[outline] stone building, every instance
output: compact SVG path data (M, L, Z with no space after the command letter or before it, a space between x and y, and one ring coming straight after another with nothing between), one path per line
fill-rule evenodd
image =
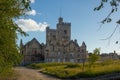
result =
M76 38L75 40L71 40L71 23L67 23L62 20L64 19L60 17L58 20L58 24L56 25L56 29L51 29L48 27L47 26L46 33L46 45L45 58L45 62L82 62L86 60L87 58L87 48L85 43L84 41L80 47L79 44L78 45Z
M35 38L30 41L24 45L23 46L22 40L20 44L20 45L22 49L21 49L20 53L24 55L22 62L23 65L32 63L37 62L42 62L40 61L49 62L85 62L87 58L87 47L84 41L80 47L79 44L78 45L76 38L75 40L71 40L71 23L67 23L62 20L64 19L60 17L58 20L58 24L56 25L56 29L50 29L48 26L46 29L46 44L40 44Z
M22 42L22 39L20 43L21 48L20 53L23 54L23 59L21 65L24 65L32 63L43 62L44 60L44 54L45 46L42 42L41 45L34 37L33 39L24 45Z
M100 55L101 59L100 58L101 61L110 60L119 60L119 55L114 51L115 52L107 53L103 53Z

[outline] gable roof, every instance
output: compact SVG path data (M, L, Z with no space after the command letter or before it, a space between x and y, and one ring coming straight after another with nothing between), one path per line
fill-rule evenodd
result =
M34 38L33 39L25 44L24 47L27 46L31 45L29 44L32 43L34 40L39 46L43 46L36 40L38 39Z
M86 45L84 41L83 40L82 46L86 47Z

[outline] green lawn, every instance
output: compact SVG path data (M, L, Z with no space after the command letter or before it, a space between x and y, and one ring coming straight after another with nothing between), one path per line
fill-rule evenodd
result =
M40 69L41 72L46 74L61 78L71 78L86 77L92 77L102 75L116 72L120 72L120 60L116 61L107 61L100 63L96 63L90 67L89 63L85 63L84 71L81 69L83 69L82 64L70 63L43 63L35 64L35 63L27 66L34 69Z

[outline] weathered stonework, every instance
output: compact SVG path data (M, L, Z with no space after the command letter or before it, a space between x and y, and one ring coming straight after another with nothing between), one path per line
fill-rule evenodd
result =
M79 44L78 45L76 38L75 40L71 40L71 23L67 23L62 20L64 19L60 17L58 20L58 24L56 25L56 29L50 29L48 26L46 29L46 44L44 45L45 44L40 44L35 38L33 39L29 42L27 44L23 45L22 40L20 45L22 49L21 49L20 53L23 54L24 57L22 63L23 65L32 63L37 62L42 62L40 61L49 62L79 62L77 63L81 62L85 62L87 59L87 54L88 56L87 49L85 42L84 41L80 47Z
M43 62L44 60L44 55L45 45L42 43L41 45L34 37L33 39L24 45L23 44L21 39L20 47L21 45L21 49L20 53L23 54L23 59L21 65L24 65L37 62Z
M81 46L78 45L77 40L71 40L71 23L66 23L62 20L64 19L60 17L58 20L58 24L56 26L57 29L51 29L48 27L47 26L46 33L46 45L45 58L45 62L81 62L86 61L87 57L87 54L86 45L84 41Z

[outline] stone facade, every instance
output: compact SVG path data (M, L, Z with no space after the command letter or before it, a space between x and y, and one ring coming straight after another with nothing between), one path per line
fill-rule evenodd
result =
M78 45L76 38L75 40L71 40L71 23L66 23L62 20L64 19L60 17L58 20L58 24L56 25L56 29L50 29L48 26L46 29L46 44L40 44L35 38L28 42L27 44L23 45L22 40L20 44L20 45L22 49L21 49L20 53L23 54L24 57L22 63L23 65L32 63L37 62L42 62L40 61L49 62L85 62L87 58L87 48L85 43L84 41L80 47L79 44Z
M99 56L101 57L100 60L100 61L111 60L119 60L120 59L118 54L114 51L115 52L107 53L103 53Z
M58 20L58 24L56 25L56 29L51 29L48 27L47 26L46 33L46 45L45 58L45 62L82 62L86 60L87 58L87 50L85 42L84 41L80 47L79 44L78 45L76 38L75 40L71 40L71 23L67 23L62 20L64 19L60 17Z
M41 45L34 37L33 39L24 45L23 46L22 39L20 43L21 48L20 53L23 54L23 59L21 65L26 65L27 64L39 62L43 62L44 60L44 54L45 46L42 42Z

